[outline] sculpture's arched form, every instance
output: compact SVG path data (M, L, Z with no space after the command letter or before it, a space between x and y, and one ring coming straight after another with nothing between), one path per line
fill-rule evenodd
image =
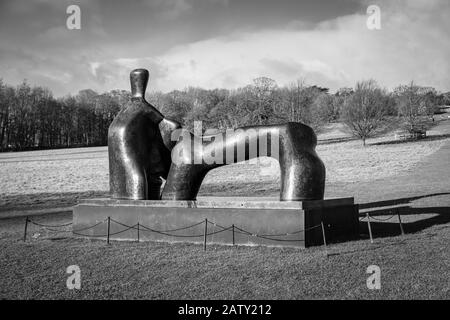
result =
M110 125L108 133L108 142L111 198L146 199L195 200L203 179L209 171L220 166L261 156L270 156L279 160L281 176L280 201L323 200L325 179L325 167L315 151L317 140L315 133L310 127L300 123L289 123L277 125L244 127L232 133L220 133L213 136L196 137L189 132L184 135L179 123L167 119L155 108L145 100L145 91L148 80L148 71L144 69L136 69L131 72L130 77L132 93L131 101L121 110ZM161 178L167 179L164 189L160 192L162 182ZM207 156L213 154L216 161L209 161ZM179 154L184 162L177 158Z
M220 166L261 156L269 156L278 160L280 165L280 201L323 200L325 180L325 167L315 151L317 140L316 136L312 129L304 124L290 122L285 124L264 126L253 126L240 128L232 133L220 133L214 136L204 137L200 140L192 135L188 138L185 134L172 151L172 160L179 155L183 158L173 162L162 194L162 199L183 200L195 200L203 179L209 171ZM207 161L210 154L214 154L215 162ZM240 158L238 150L242 150Z

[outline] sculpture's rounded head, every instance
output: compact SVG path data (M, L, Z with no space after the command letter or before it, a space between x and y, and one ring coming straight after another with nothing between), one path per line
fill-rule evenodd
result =
M131 89L132 97L135 98L144 98L145 96L145 92L147 85L149 77L149 73L148 70L144 69L136 69L132 71L131 70L130 77Z

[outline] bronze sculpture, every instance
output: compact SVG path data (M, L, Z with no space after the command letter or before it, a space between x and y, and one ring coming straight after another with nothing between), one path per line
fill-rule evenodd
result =
M110 189L112 198L137 199L160 199L161 177L166 179L171 163L171 150L174 144L170 140L171 132L181 126L177 123L167 119L155 108L145 101L145 92L149 75L146 69L136 69L131 72L130 76L132 96L131 100L118 114L114 119L109 128L108 135L109 166L110 178Z
M191 133L182 129L179 123L165 118L158 110L145 101L145 91L148 80L148 71L144 69L136 69L131 72L130 77L132 93L131 101L119 113L110 126L108 136L111 196L115 198L136 199L195 200L203 179L209 171L220 166L261 156L270 156L279 160L281 176L280 201L323 200L325 179L325 167L315 151L317 139L313 130L304 124L291 122L279 125L244 127L230 134L222 133L211 136L195 136ZM166 183L161 194L160 189L162 182L161 178L166 179ZM235 150L242 150L241 155L236 154ZM216 161L208 161L208 157L213 157Z

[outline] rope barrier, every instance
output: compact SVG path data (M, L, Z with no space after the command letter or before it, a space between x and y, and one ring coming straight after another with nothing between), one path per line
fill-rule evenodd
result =
M36 222L28 218L27 217L27 222L28 222L32 224L43 228L52 232L59 233L71 232L76 235L84 236L89 237L103 237L107 235L92 235L82 234L78 232L83 231L91 229L105 222L108 219L106 219L95 224L94 225L79 229L75 230L61 230L55 229L53 228L65 227L69 226L73 224L73 222L68 223L59 225L50 225L39 223ZM26 239L26 229L25 232L24 239ZM121 233L125 230L118 232Z
M72 222L64 224L58 225L49 225L38 223L28 218L28 222L32 224L43 228L49 231L57 233L62 233L71 232L71 230L61 230L55 229L53 228L65 227L69 226L73 224ZM99 222L91 226L84 228L76 230L72 230L72 233L80 235L81 235L83 234L78 234L77 232L91 229L101 224L106 221L106 219L104 220ZM84 236L90 236L88 235L82 235Z
M387 212L394 212L390 217L384 218L377 218L374 216L369 214L369 212L366 212L366 216L358 219L361 223L364 219L367 219L367 224L370 240L372 244L374 242L373 239L371 224L371 219L375 220L373 221L384 222L390 220L396 216L398 217L398 221L400 229L401 235L405 234L401 219L400 208L396 208L392 210L388 210Z
M107 219L103 219L105 220L99 222L95 224L94 225L79 229L75 230L72 231L74 232L78 232L88 230L94 228L99 225L107 221Z
M381 221L379 222L387 221L393 218L396 214L393 214L393 215L387 218L383 219L376 218L372 215L371 214L370 218L376 221Z
M199 225L204 224L204 221L201 221L192 225L186 226L188 227L183 227L174 229L164 230L165 231L158 230L156 231L163 232L174 232L184 230L191 228L192 228ZM123 226L129 227L129 226L122 223L116 220L111 218L110 220L113 222ZM143 226L141 223L140 226Z
M239 233L247 235L254 237L260 238L273 241L286 242L293 242L297 241L301 242L305 240L291 239L283 239L271 238L274 236L279 236L277 235L262 235L251 233L248 231L243 229L236 226L233 227L238 230L237 233ZM283 235L285 236L310 230L320 227L321 227L320 223L319 225L314 226L307 229L301 230L294 233L284 234Z
M237 233L261 237L269 237L284 236L288 236L293 235L304 232L320 227L322 225L318 225L305 229L299 230L292 232L285 233L279 234L254 234L247 231L236 226L233 227L238 230ZM208 223L209 223L220 228L225 229L225 227L213 222L208 221ZM293 241L291 240L285 240L288 241ZM243 232L238 232L239 230Z
M46 230L57 233L63 233L70 232L70 230L59 230L46 227L41 227L44 228Z
M72 222L66 224L58 225L47 225L38 223L30 219L29 218L29 222L30 222L35 225L48 228L53 228L64 227L69 226L73 224Z
M301 233L312 230L321 226L322 225L317 225L306 229L300 230L293 232L282 234L263 234L258 236L265 236L269 237L276 236L287 236L294 235L300 233Z
M132 226L123 230L113 233L108 234L111 235L109 236L116 235L122 233L131 229L136 229L137 224L136 224Z
M75 234L80 236L91 237L106 237L109 235L107 234L101 234L93 235L81 234L77 232L72 232ZM122 233L131 229L136 229L137 224L132 226L131 226L120 231L114 233L110 233L109 236L117 235L118 234Z
M94 224L94 225L75 230L72 230L72 233L79 236L90 237L108 237L120 234L131 229L138 230L138 242L139 240L139 231L152 232L166 236L182 238L195 238L211 236L230 230L233 232L233 245L235 242L235 233L277 242L290 242L303 241L305 240L291 239L280 239L276 237L282 237L291 236L318 228L323 227L323 223L304 229L290 232L275 234L259 234L248 231L233 224L228 227L226 227L206 219L188 226L173 229L163 230L157 230L141 224L138 222L137 224L130 226L109 217L105 219ZM24 241L26 241L27 225L28 221L32 224L46 229L47 230L58 233L66 232L70 232L70 230L58 230L53 228L67 227L74 224L73 222L57 225L49 225L36 222L27 217L25 222L24 237ZM95 234L91 235L79 232L92 229L106 222L108 220L108 230L107 234ZM365 217L359 217L359 221L363 221L364 219L368 219L370 234L370 219L378 221L387 221L398 215L402 234L404 234L401 223L400 214L398 211L389 217L384 219L375 218L367 213ZM205 232L198 234L187 235L179 234L172 234L175 232L189 229L204 224L205 226ZM109 227L111 221L121 226L125 227L125 229L112 233L109 232ZM208 232L207 227L208 223L214 226L213 232ZM217 231L216 231L215 227L222 229Z
M247 235L252 236L257 236L259 235L255 234L249 232L234 225L235 233ZM209 223L213 224L213 225L223 229L227 229L225 227L217 224L216 223L208 222ZM271 236L275 236L277 235L273 235ZM233 226L230 227L233 228Z
M191 235L176 235L160 231L156 230L155 230L144 225L141 224L139 225L148 231L149 231L164 235L168 236L177 237L190 238L199 237L203 237L205 236L204 232L203 234ZM207 233L206 236L214 235L231 229L233 227L229 227L218 231Z

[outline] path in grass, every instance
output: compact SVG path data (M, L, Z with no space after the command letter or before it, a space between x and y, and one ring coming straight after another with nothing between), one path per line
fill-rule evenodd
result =
M359 183L336 183L327 186L326 194L331 197L354 195L357 202L362 203L386 200L429 195L443 193L450 193L450 141L447 140L443 146L438 151L427 157L406 172L389 178L374 180L369 183L365 182ZM437 129L441 132L450 133L450 121L446 121L441 123Z

